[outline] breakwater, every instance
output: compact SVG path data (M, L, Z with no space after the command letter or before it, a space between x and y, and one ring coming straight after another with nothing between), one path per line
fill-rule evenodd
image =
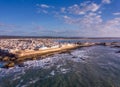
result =
M113 42L111 43L98 43L100 42L94 43L81 43L79 42L75 44L63 45L59 47L54 48L50 48L38 50L32 51L28 50L30 51L24 51L22 50L12 54L9 54L9 53L5 55L6 56L0 58L1 61L5 62L4 66L2 67L7 68L12 67L16 64L18 64L24 61L29 60L34 60L39 58L43 58L47 56L52 55L56 53L68 52L68 51L81 47L85 47L98 45L107 46L115 47L119 47L119 45L120 43ZM4 54L6 53L2 53L2 51L1 50L1 55Z

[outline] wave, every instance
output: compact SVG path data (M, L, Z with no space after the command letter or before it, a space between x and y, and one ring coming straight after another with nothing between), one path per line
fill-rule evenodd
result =
M25 71L32 68L40 68L45 69L52 68L50 67L56 66L56 68L60 68L62 66L66 65L66 61L79 62L84 62L84 59L88 57L87 55L86 57L86 50L75 50L70 53L56 54L54 56L45 58L46 59L36 60L32 60L24 62L24 67L18 67L17 65L14 67L8 69L0 68L0 77L3 77L10 74L16 73L21 74L25 74ZM64 73L67 73L65 72L69 70L68 69L64 69L64 67L62 70L62 67L60 71Z

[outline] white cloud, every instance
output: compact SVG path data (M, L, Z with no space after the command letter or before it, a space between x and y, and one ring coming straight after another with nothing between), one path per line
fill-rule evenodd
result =
M70 14L74 15L72 14L77 15L83 15L87 13L88 12L95 12L99 10L100 7L101 6L93 2L89 1L86 1L80 4L75 4L67 7L55 8L54 6L50 6L46 4L37 4L38 8L39 6L39 11L45 13L47 13L50 9L50 13L56 13L54 12L61 14L62 13L63 14L68 13L66 14Z
M120 36L120 17L114 18L110 20L103 21L102 17L101 17L102 15L100 14L104 13L99 9L103 6L102 4L109 4L112 2L109 0L102 0L101 4L98 4L94 3L89 1L90 2L85 2L81 4L80 5L76 4L73 5L68 7L68 12L75 15L79 15L81 16L66 16L69 14L65 14L65 16L63 18L65 22L66 23L71 25L75 25L79 27L79 31L78 31L75 33L79 35L77 36L81 35L86 36L90 37L88 36L94 36L92 35L96 36L101 37L99 36L108 37L113 37ZM117 13L113 13L113 15L120 15L120 12L115 12ZM83 12L82 16L80 13L80 12ZM84 32L84 35L83 34Z
M63 17L64 19L68 19L71 18L66 15L64 15Z
M102 36L105 37L116 37L120 36L120 17L117 17L110 20L104 21L103 20L101 16L102 15L99 15L95 13L91 12L93 13L90 13L86 15L81 18L77 18L65 16L64 19L66 24L67 23L71 25L77 25L79 27L79 31L76 32L76 34L81 35L90 37L88 36L94 36L92 35L100 37ZM84 35L83 34L84 31Z
M67 8L68 13L72 14L79 15L85 14L85 11L82 9L81 9L79 5L75 4L74 5Z
M76 21L70 17L66 15L65 15L61 18L63 18L65 23L70 24L76 24L74 22L78 21L76 19Z
M51 7L45 4L41 4L40 7L43 8L48 8Z
M102 3L106 4L110 4L112 2L109 0L102 0Z
M115 12L117 13L113 13L113 15L120 15L120 12Z
M79 18L69 17L65 15L64 17L63 17L66 23L71 24L75 24L81 26L81 25L84 26L88 26L98 24L102 22L102 20L101 15L99 15L95 13L92 12L88 14L83 16L81 19L81 17Z
M18 27L20 27L12 24L11 24L0 23L0 27L14 28Z
M109 27L118 27L118 25L120 29L120 18L118 17L119 18L115 18L106 22L106 25Z
M112 37L116 37L120 36L120 18L118 17L119 18L115 18L107 21L100 26L99 25L99 30L101 30L101 35L106 36Z
M60 14L63 13L61 14L65 13L70 14L74 15L72 14L77 15L83 15L87 13L88 12L95 12L99 10L100 9L100 5L96 3L90 1L86 1L84 2L79 4L75 4L67 7L56 8L53 6L52 6L45 4L37 4L37 5L39 8L39 10L43 10L41 12L45 13L49 11L50 10L51 10L50 13L55 13L55 12Z
M42 10L43 13L47 14L49 12L46 10Z
M66 9L67 8L63 7L60 9L62 13L65 13Z
M100 6L100 5L97 4L92 2L84 2L80 4L81 5L75 4L73 5L68 7L67 10L70 14L81 15L82 15L88 12L95 12L99 10Z
M54 8L54 6L46 5L48 4L36 4L36 6L37 6L44 9L50 8Z
M87 8L88 8L88 12L89 10L94 12L98 10L100 7L100 6L95 3L90 4Z
M106 21L102 19L102 13L103 13L101 9L103 5L101 4L109 4L112 2L109 0L101 0L103 1L99 4L98 4L94 2L89 1L81 3L82 4L75 4L67 7L63 7L59 8L59 12L60 11L59 13L57 9L57 11L59 18L60 16L62 20L63 19L65 23L69 25L70 23L70 26L73 25L78 27L80 29L78 30L74 30L74 33L76 32L76 35L81 36L81 35L84 36L101 36L105 37L109 36L111 37L120 36L120 19L119 17L111 19ZM117 13L113 13L113 15L120 15L120 12L115 12ZM70 32L72 33L73 31L69 31L70 34Z
M38 12L39 13L49 14L48 13L48 11L43 9L39 9Z
M36 4L36 5L38 8L37 7L38 11L36 12L41 13L48 14L48 13L52 14L50 13L54 12L55 8L54 10L54 6L49 5L45 4Z

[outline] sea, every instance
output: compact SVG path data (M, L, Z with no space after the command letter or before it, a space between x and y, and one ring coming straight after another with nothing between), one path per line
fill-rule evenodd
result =
M120 53L117 53L117 51L120 51L120 48L116 48L108 46L92 46L90 47L84 47L73 50L69 51L71 52L56 54L52 55L43 59L35 60L31 60L24 62L24 67L18 67L17 65L14 67L8 69L2 68L0 68L0 87L120 87ZM100 39L102 40L84 40L86 42L120 42L120 39L111 39L105 40ZM63 42L67 41L74 42L78 41L83 42L83 40L60 40L59 42ZM3 64L1 63L0 63L1 66Z

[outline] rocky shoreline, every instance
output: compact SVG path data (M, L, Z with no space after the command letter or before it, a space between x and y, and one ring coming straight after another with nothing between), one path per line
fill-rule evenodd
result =
M6 52L2 52L4 51L0 50L0 61L5 63L4 64L2 67L2 68L6 68L13 67L16 65L20 66L21 67L23 66L23 62L27 60L33 60L45 58L47 56L48 56L58 53L69 52L71 50L81 47L96 46L96 45L105 46L115 47L120 48L120 42L111 42L107 43L109 42L104 43L98 42L94 43L88 42L90 43L86 42L88 43L84 42L86 43L77 42L77 43L72 44L69 46L66 45L62 47L55 48L51 48L37 51L30 51L26 52L22 51L15 54L10 53ZM115 53L120 53L120 51L119 51Z

